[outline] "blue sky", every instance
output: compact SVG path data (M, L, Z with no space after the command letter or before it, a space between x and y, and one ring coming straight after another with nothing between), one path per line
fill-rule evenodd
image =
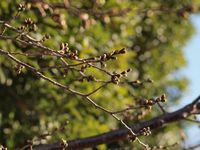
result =
M183 106L189 103L193 100L199 95L200 95L200 14L196 15L192 15L191 19L195 27L196 31L195 33L188 43L184 49L185 57L186 57L187 65L181 72L181 74L185 75L189 80L190 84L189 85L188 91L185 94L181 103L181 106ZM195 125L191 127L187 130L188 138L187 144L190 145L200 143L200 128L198 128L198 125L193 124Z
M190 82L189 88L185 95L183 99L183 104L187 104L190 100L195 99L199 94L200 96L200 15L193 15L191 18L192 21L195 27L196 31L195 33L184 49L185 56L187 61L187 66L181 71L183 71L182 73L187 76Z

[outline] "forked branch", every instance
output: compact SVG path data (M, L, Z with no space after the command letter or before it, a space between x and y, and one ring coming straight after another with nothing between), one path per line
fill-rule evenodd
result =
M140 130L145 128L150 127L150 129L156 129L163 126L173 122L176 122L180 120L184 120L185 117L188 117L193 114L199 114L200 112L200 96L198 96L193 102L178 110L170 113L166 113L150 120L136 124L131 126L132 129L136 134L140 132ZM121 140L126 140L128 135L131 133L128 129L122 128L124 129L119 129L107 132L99 135L83 138L82 139L70 140L67 143L68 145L66 149L78 149L83 148L94 147L101 144L105 144ZM39 145L33 148L35 150L58 150L63 148L60 142L57 142L59 143L49 144Z

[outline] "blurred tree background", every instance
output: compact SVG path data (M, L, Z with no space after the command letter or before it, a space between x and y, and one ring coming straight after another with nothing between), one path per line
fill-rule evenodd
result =
M28 8L16 19L9 23L18 28L26 18L31 18L37 25L37 31L30 34L40 40L46 33L52 37L43 43L53 49L59 49L60 42L68 42L71 50L78 50L80 57L89 57L125 47L129 48L127 54L119 57L117 61L108 62L107 66L110 71L119 71L131 68L132 72L128 75L128 79L144 81L150 79L156 81L152 84L145 84L141 86L136 86L132 84L114 85L109 85L103 88L100 92L96 93L92 96L96 102L105 107L112 110L118 110L125 107L129 104L135 104L138 98L149 98L160 95L164 93L168 96L168 103L164 106L167 108L178 103L188 83L186 78L174 76L175 72L186 65L182 49L194 31L189 16L198 9L198 0L150 0L90 0L86 1L76 0L45 0L41 1L35 0L2 0L0 3L0 20L4 20L9 21L11 17L15 15L17 11L17 4L26 2ZM92 105L76 96L64 93L64 92L34 75L27 70L23 70L21 74L17 74L13 68L14 62L8 61L6 57L0 56L0 138L1 144L10 148L23 146L27 139L31 139L40 134L61 126L64 122L70 121L63 132L57 132L47 140L41 140L42 143L50 143L58 141L62 138L67 139L71 139L85 137L102 133L121 126L114 119L91 106ZM86 93L97 87L99 83L91 83L87 81L81 82L74 81L74 78L78 78L78 73L70 72L66 75L56 70L47 69L42 72L61 83L77 89ZM177 123L154 131L152 135L143 139L148 145L168 144L172 144L181 138L177 127L182 125ZM37 51L38 49L0 38L0 48L20 52L30 52ZM17 56L22 60L35 66L45 66L46 64L57 65L55 61L47 57L26 59L27 57ZM133 124L156 116L161 113L160 108L154 108L152 113L148 114L143 118L127 118L125 113L123 117L126 121ZM130 143L119 142L119 143L98 146L99 149L114 148L125 145L131 147ZM105 78L99 72L91 69L90 73L98 78ZM140 113L144 110L137 110L133 113ZM13 33L8 31L8 35ZM67 6L67 9L62 6Z

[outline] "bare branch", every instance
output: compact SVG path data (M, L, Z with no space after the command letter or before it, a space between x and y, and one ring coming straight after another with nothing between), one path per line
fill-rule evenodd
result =
M176 121L183 120L184 118L185 113L188 113L188 115L192 115L189 113L195 112L199 113L200 111L200 103L195 103L200 100L200 95L196 100L182 108L176 111L170 113L166 113L162 115L152 119L151 120L136 124L136 125L131 126L131 128L136 134L142 129L146 127L150 127L151 129L155 129ZM112 142L122 140L126 140L129 133L129 130L125 129L116 129L118 130L111 131L98 135L84 138L75 140L69 140L67 149L76 149L81 148L94 147L101 144L111 143ZM57 150L61 149L61 147L59 143L54 143L56 144L49 144L41 145L34 147L34 150Z

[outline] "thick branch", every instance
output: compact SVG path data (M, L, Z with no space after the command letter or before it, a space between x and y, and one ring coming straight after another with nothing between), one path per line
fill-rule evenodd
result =
M135 134L136 133L137 133L142 129L146 127L150 127L151 129L155 129L163 126L169 123L176 122L185 118L195 113L200 113L200 95L199 97L193 101L193 102L178 110L170 113L167 113L152 119L151 120L136 124L131 127ZM127 129L119 129L111 131L102 134L85 138L74 140L72 140L68 141L68 145L67 149L77 149L90 147L94 147L101 144L104 144L112 142L126 139L128 134L130 134L130 131ZM41 145L34 147L34 150L57 150L62 149L62 147L60 143L56 143L54 144L47 144Z

